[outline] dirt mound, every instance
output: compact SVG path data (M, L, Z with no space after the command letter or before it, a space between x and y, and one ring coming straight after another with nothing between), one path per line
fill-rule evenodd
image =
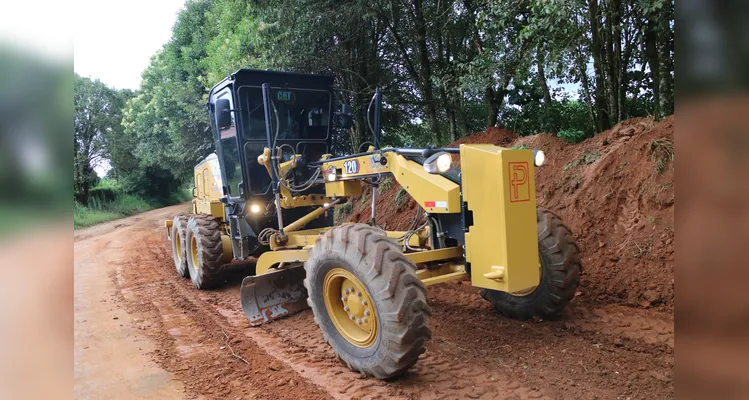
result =
M491 144L504 147L507 146L511 146L512 142L518 139L518 136L514 133L506 129L493 127L483 132L478 132L461 138L445 147L457 147L461 144L471 144L482 143Z
M546 151L547 165L536 170L537 203L558 213L574 233L582 252L584 271L579 295L585 300L643 307L657 307L672 311L674 299L674 188L673 149L674 120L672 116L658 123L650 119L630 119L579 144L569 144L549 133L520 137L504 129L494 128L465 137L453 143L449 147L472 143L487 143L507 147L525 146ZM377 199L377 223L389 230L407 230L419 207L391 178L379 188ZM344 220L354 222L368 222L370 217L371 188L365 184L362 197L351 202L350 214Z

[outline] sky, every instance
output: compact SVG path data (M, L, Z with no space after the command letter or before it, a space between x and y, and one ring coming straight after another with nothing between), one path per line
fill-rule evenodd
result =
M171 30L176 18L177 13L183 6L186 0L133 0L123 1L77 0L75 10L70 17L74 22L74 71L83 77L97 78L106 84L117 89L137 89L140 85L142 71L148 66L151 56L163 46L171 37Z
M65 1L50 1L28 0L26 1L13 1L3 2L0 14L0 45L24 50L52 62L69 61L73 46L71 20L73 12ZM33 21L22 16L33 15ZM37 12L40 8L44 8L44 12Z

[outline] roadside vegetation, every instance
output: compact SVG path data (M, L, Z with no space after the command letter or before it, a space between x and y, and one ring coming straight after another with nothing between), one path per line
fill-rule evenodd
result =
M92 188L86 206L76 201L74 205L74 229L77 229L133 215L154 209L191 200L191 195L188 189L177 190L164 200L148 199L125 192L121 185L109 179L103 179L98 185Z
M188 0L177 16L170 40L151 58L137 90L116 90L93 78L75 76L74 173L76 209L94 210L89 219L96 220L143 206L134 200L120 200L122 207L110 201L98 204L88 201L103 164L112 168L107 177L117 180L121 193L144 199L150 204L164 204L192 179L192 167L215 150L205 103L212 86L239 68L333 75L336 79L336 102L352 106L353 127L348 131L333 128L331 154L352 154L372 140L367 110L375 88L382 88L384 98L382 144L408 147L441 146L488 127L503 127L521 136L545 132L575 144L630 118L652 116L658 121L674 110L674 0L608 1L452 1L382 0L350 2L308 1L302 8L296 0L261 2L230 0ZM669 146L656 142L652 150L661 167L670 161Z

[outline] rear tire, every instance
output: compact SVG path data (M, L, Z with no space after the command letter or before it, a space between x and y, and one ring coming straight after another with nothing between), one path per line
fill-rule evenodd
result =
M525 320L535 317L542 318L549 318L558 314L574 297L578 286L582 268L579 256L579 250L568 227L563 224L560 218L548 210L541 208L537 208L537 223L539 247L539 254L541 262L541 279L539 285L533 292L523 296L517 296L504 292L486 289L481 289L481 296L491 303L497 313L514 319Z
M218 223L213 217L205 215L195 215L190 218L187 224L186 247L189 274L195 287L199 289L207 289L215 287L220 281L223 263L223 251L220 227Z
M333 348L337 355L351 369L366 375L384 379L397 376L405 372L416 363L419 355L425 352L425 343L432 335L427 323L432 312L426 302L426 288L416 276L416 267L402 252L400 247L380 230L364 224L347 224L330 230L321 237L310 251L310 256L305 264L306 274L305 285L309 294L308 302L314 313L316 323L320 326L324 338ZM336 279L354 284L363 294L351 292L350 297L358 295L364 299L371 299L371 303L352 303L356 298L349 300L344 304L340 293L330 289L331 282ZM369 316L369 322L365 322L370 333L356 331L360 314L353 318L339 317L341 312L352 313L361 312L361 304L369 307L364 315ZM363 333L362 340L351 339L355 335ZM345 304L351 305L351 309L344 309Z
M171 242L174 261L177 273L184 278L190 278L188 267L186 247L185 243L187 223L189 218L189 214L182 213L174 216L171 232Z

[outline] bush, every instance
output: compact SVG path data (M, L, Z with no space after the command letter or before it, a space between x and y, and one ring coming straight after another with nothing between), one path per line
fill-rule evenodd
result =
M147 166L143 168L129 173L122 177L121 181L124 192L131 194L157 204L165 205L169 204L174 195L180 188L181 182L168 170L155 165L153 166Z
M109 187L97 187L89 190L89 203L94 199L103 202L110 202L115 200L116 196L116 189Z
M547 106L535 100L516 105L505 104L500 113L502 124L508 129L521 136L547 132L558 132L563 128L567 130L581 131L590 136L594 133L590 123L587 108L580 100L564 99L560 101L555 101L551 106Z
M125 193L122 188L118 186L116 182L104 180L101 185L91 189L89 198L86 206L76 201L74 205L74 229L85 227L104 222L129 216L150 210L162 205L162 204L147 200L139 196ZM178 193L175 193L174 197L182 196Z
M584 131L580 130L568 129L560 130L557 134L558 137L570 143L580 143L588 137Z

